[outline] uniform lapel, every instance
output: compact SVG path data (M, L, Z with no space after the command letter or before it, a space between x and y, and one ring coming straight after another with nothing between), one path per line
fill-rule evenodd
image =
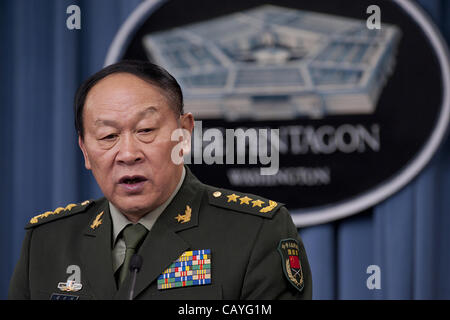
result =
M112 267L112 247L111 240L112 228L108 202L106 198L96 210L88 226L86 226L83 239L83 250L82 259L84 267L84 274L87 278L91 289L95 298L104 300L108 299L112 299L116 291L116 287Z
M181 255L185 250L189 248L189 244L176 234L161 223L156 222L154 226L142 245L139 252L143 259L142 267L136 278L135 297L154 281L165 269L169 265ZM125 280L124 284L120 288L115 297L115 299L128 299L131 281L130 273Z
M185 251L190 248L190 244L184 240L180 231L195 227L198 225L198 215L204 188L203 189L202 185L190 172L186 167L186 177L184 182L177 194L169 205L160 216L147 236L138 252L143 257L143 264L141 269L136 278L135 297L137 296L144 290L172 263ZM129 274L123 285L117 293L115 299L128 299L128 295L132 278ZM178 215L184 216L184 219L177 219Z

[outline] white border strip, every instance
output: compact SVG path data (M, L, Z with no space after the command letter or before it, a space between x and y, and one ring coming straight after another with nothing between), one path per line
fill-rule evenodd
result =
M369 192L353 199L342 203L308 210L292 210L291 214L296 227L302 227L325 223L350 216L371 207L384 200L399 190L412 180L424 167L430 160L445 136L450 116L450 60L447 46L439 31L432 21L427 16L421 7L410 0L393 0L400 6L414 19L415 19L431 42L431 46L435 49L442 72L443 90L443 104L436 128L416 158L398 175ZM121 27L114 39L108 51L104 66L117 62L123 54L130 37L136 30L164 0L147 0L137 7Z

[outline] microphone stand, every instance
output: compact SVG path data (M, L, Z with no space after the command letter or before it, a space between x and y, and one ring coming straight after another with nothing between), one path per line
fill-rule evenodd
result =
M133 300L135 286L137 274L139 272L143 262L143 260L141 256L137 254L135 254L131 257L130 264L130 272L134 273L133 274L131 288L130 286L129 300Z

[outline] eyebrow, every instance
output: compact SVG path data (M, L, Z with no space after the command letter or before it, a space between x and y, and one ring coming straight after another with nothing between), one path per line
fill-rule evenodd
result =
M151 106L149 107L148 107L142 111L137 114L139 115L137 116L142 117L150 113L151 114L158 113L158 109L156 107L152 106Z
M103 119L97 119L94 123L95 126L102 126L102 125L106 126L117 127L118 125L118 123L117 122L113 120ZM138 118L142 118L146 116L148 114L153 114L158 113L158 109L156 107L152 106L150 106L143 110L138 113L137 116Z
M109 120L97 119L94 123L95 126L103 126L101 125L115 127L117 126L117 122L113 120Z

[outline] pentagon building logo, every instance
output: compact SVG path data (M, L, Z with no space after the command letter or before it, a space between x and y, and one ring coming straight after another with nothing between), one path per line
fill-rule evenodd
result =
M268 5L264 5L254 9L233 14L216 19L146 35L143 40L144 47L150 60L167 68L179 81L185 95L186 110L192 112L197 118L204 119L224 118L228 120L250 119L255 120L284 120L302 117L321 118L331 115L373 114L382 89L393 70L400 31L393 25L383 24L382 30L367 30L365 21Z
M122 60L148 60L165 68L179 80L185 99L185 111L192 112L197 120L191 147L191 170L203 183L263 196L287 204L297 227L329 222L367 210L397 192L419 174L435 153L446 134L450 117L450 59L445 41L437 28L415 1L399 0L376 0L377 5L382 9L381 29L369 29L366 24L367 10L375 1L365 0L276 1L277 5L268 5L265 0L219 1L147 0L140 3L118 31L106 56L106 65ZM258 143L250 143L249 129L258 132L275 129L280 135L266 140L277 141L274 154L279 155L279 170L273 175L260 174L265 164L251 162L251 156L264 148ZM243 133L245 148L232 147L206 132L225 133L238 130ZM245 161L222 164L224 156ZM213 161L206 161L204 155L214 149ZM211 147L225 144L224 153Z

